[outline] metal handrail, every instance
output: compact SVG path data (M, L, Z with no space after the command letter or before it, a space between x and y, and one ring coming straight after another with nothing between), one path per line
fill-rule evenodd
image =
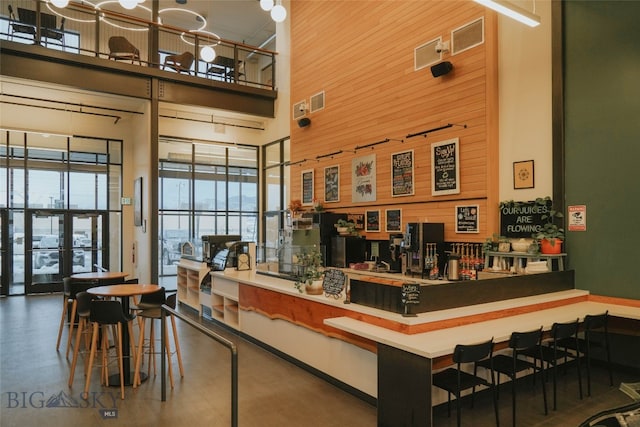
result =
M161 305L161 388L161 401L166 401L166 374L167 368L166 363L166 315L168 313L184 321L189 325L208 336L229 349L231 353L231 427L237 427L238 423L238 358L236 345L232 342L208 329L165 304Z

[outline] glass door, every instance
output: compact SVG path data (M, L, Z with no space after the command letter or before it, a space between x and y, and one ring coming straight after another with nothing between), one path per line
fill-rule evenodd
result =
M0 295L8 295L9 283L10 276L9 271L9 261L8 250L9 246L8 241L8 213L6 209L1 209L0 212Z
M25 294L35 293L61 291L64 274L64 239L65 235L64 224L64 213L52 211L32 211L30 215L26 216L27 221L25 247Z
M72 233L71 256L71 260L77 260L77 262L72 262L72 269L73 273L86 272L109 268L108 257L108 251L103 251L103 242L109 240L105 237L106 229L104 226L104 219L107 215L103 213L70 213L70 221Z

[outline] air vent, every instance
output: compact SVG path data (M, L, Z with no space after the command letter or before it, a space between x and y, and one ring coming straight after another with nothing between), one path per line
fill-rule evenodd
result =
M474 21L452 31L452 54L454 55L462 52L484 43L484 18L482 17Z
M414 66L416 71L436 63L442 59L441 54L436 51L436 45L443 39L438 38L415 48L414 51Z
M324 109L325 105L325 95L324 91L323 91L311 96L310 101L310 111L311 113Z
M296 120L300 119L306 115L306 108L307 110L306 101L304 100L299 102L298 102L293 105L293 119Z

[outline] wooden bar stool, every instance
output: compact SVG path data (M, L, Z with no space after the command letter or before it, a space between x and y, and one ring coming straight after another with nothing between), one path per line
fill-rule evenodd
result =
M95 354L97 350L97 342L101 332L102 363L101 376L101 382L109 385L107 362L107 355L109 348L108 338L109 326L116 326L117 335L113 337L116 347L119 369L119 373L121 393L121 399L124 399L124 380L122 338L123 331L122 330L123 323L127 324L130 336L133 336L132 321L136 316L123 312L122 305L119 301L111 300L91 300L89 320L93 323L92 340L86 379L85 388L82 397L87 400L90 383L92 370ZM135 361L135 350L132 354Z
M160 352L155 350L154 320L161 319L161 306L165 304L170 307L175 309L177 296L175 293L169 296L164 300L165 292L163 287L160 292L142 296L147 297L146 301L142 300L137 307L148 307L138 312L137 315L140 321L140 329L137 353L138 357L136 361L136 366L134 376L134 387L140 383L140 370L142 359L144 356L143 344L145 339L145 319L151 319L147 350L148 358L147 375L150 375L151 368L151 364L153 364L155 376L156 370L155 354ZM175 320L174 316L169 315L171 322L175 351L181 377L184 377L184 373L179 342ZM171 359L172 354L169 337L168 327L166 330L165 343L168 362L168 370L171 388L174 387L173 373ZM154 308L152 300L156 302ZM160 301L161 296L164 301Z

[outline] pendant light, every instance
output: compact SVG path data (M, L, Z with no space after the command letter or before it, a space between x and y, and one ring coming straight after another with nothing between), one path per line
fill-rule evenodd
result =
M50 0L51 3L56 7L60 8L64 8L68 6L69 2L69 0Z
M121 7L122 7L125 9L130 10L134 9L137 5L138 4L138 0L118 0L119 3Z
M270 11L273 9L274 5L274 0L260 0L260 7L265 11Z
M208 63L210 63L214 60L216 56L216 52L215 51L212 47L207 45L208 46L203 46L200 51L200 56L202 60Z
M286 19L287 13L286 9L279 3L272 8L270 12L271 16L272 19L277 23L283 22Z

